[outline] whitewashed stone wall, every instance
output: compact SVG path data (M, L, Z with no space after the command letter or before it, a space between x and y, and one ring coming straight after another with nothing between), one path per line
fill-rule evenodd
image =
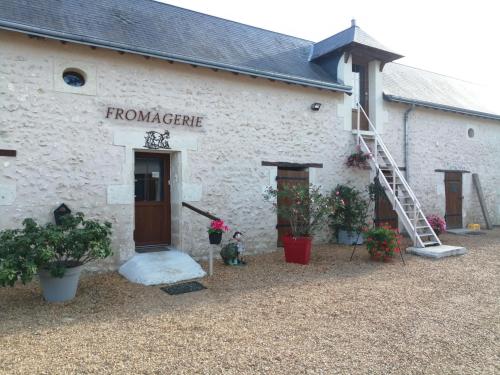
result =
M435 172L436 169L455 170L466 170L472 172L463 174L463 224L480 223L484 226L484 220L475 188L472 181L472 173L478 173L486 200L490 218L494 224L500 224L500 122L488 120L441 111L416 107L409 115L409 181L424 209L425 214L435 213L444 216L445 210L445 197L444 172ZM404 166L403 155L404 138L403 133L403 118L407 105L385 102L384 109L388 114L383 136L385 142L400 166ZM469 138L467 134L469 128L474 129L475 137Z
M354 148L354 137L344 129L344 94L241 76L131 55L48 40L34 40L18 33L0 32L0 148L17 149L17 158L0 157L0 229L19 226L24 217L33 217L45 222L52 219L52 211L63 201L74 210L113 222L115 257L107 263L111 268L129 258L134 252L133 151L141 148L145 131L169 129L172 141L172 199L174 244L195 256L204 257L207 251L207 219L180 207L180 201L186 200L225 219L230 226L245 232L247 246L251 252L273 250L276 244L275 215L262 197L265 186L275 183L276 167L261 167L262 160L307 163L323 163L325 168L310 170L312 182L329 189L339 183L351 182L363 187L368 181L368 173L349 170L344 167L345 158ZM105 119L107 106L190 114L204 117L202 131ZM61 74L65 67L80 68L89 74L88 83L82 93L61 84ZM320 112L310 111L312 102L323 103Z

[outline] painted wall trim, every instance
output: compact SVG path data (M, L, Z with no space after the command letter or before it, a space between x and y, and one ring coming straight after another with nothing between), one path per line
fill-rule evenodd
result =
M434 109L466 115L482 118L500 121L500 115L491 114L489 113L471 110L435 103L405 98L387 94L383 94L384 99L390 102L403 103L408 104L412 104L416 106Z
M463 173L471 173L470 171L466 170L459 170L443 169L435 169L435 172L446 172Z
M58 31L32 27L3 20L0 20L0 28L16 32L22 32L31 35L98 47L136 54L153 57L160 59L190 64L213 69L218 69L236 73L281 81L301 85L318 88L347 93L350 95L353 87L340 84L329 83L322 81L306 79L298 77L253 69L210 61L190 58L178 55L164 53L150 49L137 47L131 48L130 46L106 40L80 36L64 33Z
M16 157L17 153L17 151L15 150L0 149L0 156L9 157Z
M323 168L323 164L321 163L298 163L280 162L276 162L262 161L262 166L270 166L294 168Z

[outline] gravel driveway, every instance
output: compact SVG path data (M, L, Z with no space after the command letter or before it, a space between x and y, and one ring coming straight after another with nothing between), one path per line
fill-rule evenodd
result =
M282 251L249 257L249 265L243 268L226 267L217 263L214 276L203 280L208 290L177 296L167 295L158 288L130 284L116 273L83 276L76 300L65 304L43 303L37 283L0 290L0 374L322 374L500 374L500 228L482 236L443 235L445 243L467 246L468 255L435 261L407 255L405 267L398 260L392 264L370 262L364 247L357 252L353 262L349 262L350 248L342 246L322 246L314 248L310 266L284 264Z

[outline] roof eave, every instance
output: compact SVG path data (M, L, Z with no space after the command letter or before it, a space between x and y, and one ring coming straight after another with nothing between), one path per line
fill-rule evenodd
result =
M15 23L3 20L0 20L0 28L16 32L20 32L52 39L70 42L97 47L146 56L154 57L159 59L184 63L213 69L217 69L246 75L264 78L289 83L351 94L353 90L351 86L301 78L302 77L291 76L274 72L268 72L209 61L196 59L184 56L166 54L159 51L152 50L139 47L131 48L129 46L114 42L81 36L77 37L74 35L51 30L43 29Z
M406 98L388 94L384 93L383 98L388 101L393 102L407 104L411 104L417 106L450 112L482 118L487 119L500 121L500 115L477 111L436 103Z

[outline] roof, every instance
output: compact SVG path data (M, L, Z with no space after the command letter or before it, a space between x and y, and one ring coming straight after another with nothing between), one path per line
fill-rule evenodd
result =
M390 101L410 104L452 112L492 119L500 120L500 108L495 99L497 97L492 88L474 83L396 63L391 63L386 66L382 74L384 98Z
M351 88L337 81L335 77L320 66L308 61L313 42L231 21L174 6L149 0L2 0L0 7L0 28L12 30L52 38L108 48L182 62L289 82L339 91L350 92Z
M365 50L369 50L380 60L384 62L392 61L402 57L403 56L392 51L376 40L355 24L353 19L351 27L323 40L317 43L315 43L310 57L311 61L335 52L338 51L351 50L355 48L364 48Z

